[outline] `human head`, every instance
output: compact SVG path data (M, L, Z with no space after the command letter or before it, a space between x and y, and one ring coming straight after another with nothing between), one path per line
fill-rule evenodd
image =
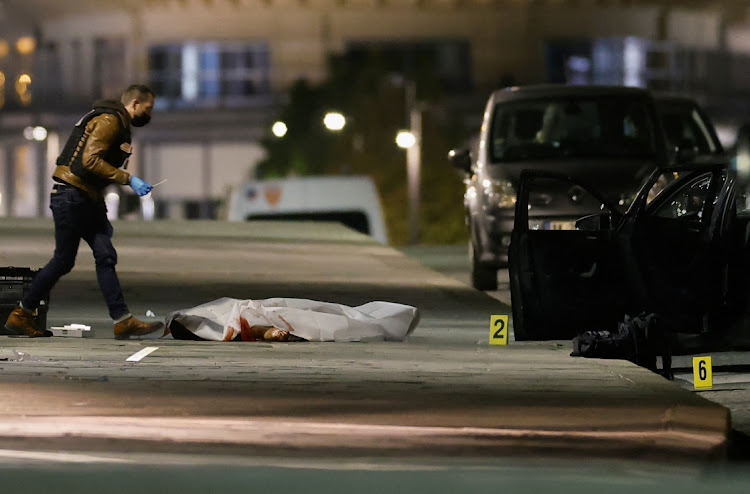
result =
M542 127L537 134L536 139L538 142L545 143L550 143L559 140L562 136L564 129L564 114L561 105L557 103L552 103L547 106L543 115Z
M141 127L149 123L152 110L154 105L155 93L146 85L135 84L128 87L122 94L121 101L131 118L131 124L135 127Z

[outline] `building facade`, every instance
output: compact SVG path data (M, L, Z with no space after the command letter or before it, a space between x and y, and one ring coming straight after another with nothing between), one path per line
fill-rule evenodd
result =
M114 97L131 82L148 82L159 95L152 125L135 131L135 153L128 168L153 183L167 180L158 190L156 217L210 218L216 216L216 206L230 188L252 174L265 153L258 140L267 134L289 86L300 78L316 83L327 77L329 55L353 55L374 45L406 65L414 53L425 54L445 86L475 104L498 86L552 81L610 83L649 86L704 96L715 90L710 78L741 88L750 69L743 56L750 51L750 34L742 2L459 0L123 0L115 3L89 0L0 0L0 163L0 216L41 216L47 214L47 197L54 160L72 125L97 97ZM717 53L728 57L718 73L713 64Z

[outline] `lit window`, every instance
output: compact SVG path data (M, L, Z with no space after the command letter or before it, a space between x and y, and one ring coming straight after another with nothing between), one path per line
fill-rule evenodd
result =
M27 55L32 53L36 47L36 43L33 37L25 36L18 39L16 43L16 48L19 53L23 55Z
M159 96L158 103L176 106L210 106L229 103L233 105L240 105L251 100L254 96L270 92L270 62L268 44L260 42L192 42L188 43L156 45L149 47L149 83Z

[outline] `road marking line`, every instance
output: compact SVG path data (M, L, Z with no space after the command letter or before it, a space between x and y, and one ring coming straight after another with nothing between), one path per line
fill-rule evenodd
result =
M0 458L8 458L16 460L37 460L76 463L133 463L132 460L97 456L93 456L85 454L48 452L41 452L0 449Z
M146 347L127 358L126 361L135 362L139 361L145 357L159 348L160 347Z

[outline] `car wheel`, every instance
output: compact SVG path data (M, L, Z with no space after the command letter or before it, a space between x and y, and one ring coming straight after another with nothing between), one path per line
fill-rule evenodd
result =
M531 339L526 327L525 320L525 309L521 301L513 293L519 293L520 287L520 283L518 279L518 275L514 274L511 278L511 307L513 319L513 328L515 341L526 341Z
M497 290L498 286L497 275L497 269L481 263L477 260L475 249L471 241L469 244L469 251L472 286L479 290L486 291Z

